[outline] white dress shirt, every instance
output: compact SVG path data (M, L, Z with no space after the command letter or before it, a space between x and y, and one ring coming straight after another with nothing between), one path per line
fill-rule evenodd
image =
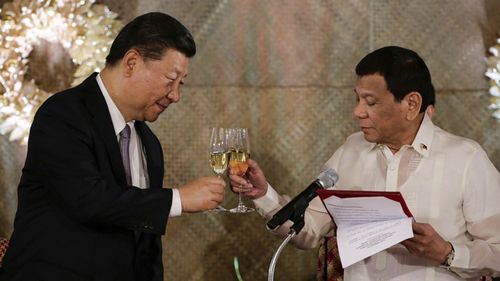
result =
M439 128L426 115L412 144L403 147L394 155L387 146L367 142L361 132L351 135L326 163L323 168L332 167L340 174L335 189L390 191L401 191L416 221L422 223L428 223L446 240L451 242L455 250L455 257L449 270L442 268L435 262L412 255L400 243L346 268L344 272L344 281L381 280L478 280L478 276L490 274L500 276L500 174L490 161L482 148L474 141L453 135ZM291 241L300 248L317 247L322 237L333 234L333 225L330 218L320 200L316 197L311 203L305 215L305 228ZM286 199L269 186L266 196L253 201L260 214L269 218L286 203ZM286 234L290 225L289 221L276 231L280 234Z
M147 163L140 138L138 136L134 125L135 119L126 123L123 116L111 98L101 78L100 73L96 77L97 82L104 97L110 114L118 143L120 133L125 127L127 123L131 130L129 148L130 166L132 182L132 185L139 188L144 189L149 187L149 180L147 172ZM172 189L172 204L169 217L173 217L181 215L182 211L182 207L179 192L177 189Z

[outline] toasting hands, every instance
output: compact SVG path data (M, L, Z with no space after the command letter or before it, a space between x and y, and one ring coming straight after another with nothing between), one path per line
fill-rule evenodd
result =
M261 197L265 195L267 191L268 184L264 174L257 162L251 159L247 159L248 168L244 177L236 175L237 174L230 173L231 187L234 192L240 192L248 198L252 199L256 199Z
M188 183L179 189L183 212L195 212L212 209L216 208L224 199L224 192L225 182L221 178L215 177L202 177Z
M435 230L430 224L424 223L418 223L413 220L412 225L414 235L415 236L400 243L406 247L411 254L428 259L434 260L440 264L444 262L447 255L452 251L452 247L450 243L443 239Z

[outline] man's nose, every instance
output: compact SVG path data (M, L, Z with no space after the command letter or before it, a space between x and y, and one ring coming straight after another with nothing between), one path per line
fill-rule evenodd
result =
M354 116L359 119L367 117L366 116L366 112L363 106L358 102L354 108L353 111Z
M167 94L167 97L171 102L176 103L180 100L180 90L178 86L174 86L171 91Z

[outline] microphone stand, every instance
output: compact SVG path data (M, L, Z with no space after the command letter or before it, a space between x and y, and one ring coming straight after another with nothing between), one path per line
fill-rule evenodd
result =
M279 247L273 256L270 265L268 275L268 281L273 281L274 279L274 273L277 260L280 254L284 247L296 234L295 230L294 229L290 229L290 231L288 235Z
M304 197L295 203L293 207L293 213L290 220L295 223L290 227L290 230L287 236L278 248L273 256L269 267L268 276L268 281L274 281L274 273L277 260L283 249L286 245L294 236L298 234L305 225L304 218L305 211L309 204L309 203Z

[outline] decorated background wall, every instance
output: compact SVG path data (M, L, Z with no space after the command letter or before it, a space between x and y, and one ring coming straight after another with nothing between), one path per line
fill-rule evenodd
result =
M474 139L484 147L496 167L500 169L500 122L491 116L485 60L489 46L494 44L500 29L500 2L491 0L424 0L420 1L344 0L263 1L257 0L156 1L140 0L121 1L117 0L98 1L108 6L125 22L144 12L163 11L176 17L192 31L198 46L198 53L191 63L188 81L182 90L181 102L168 109L152 126L165 148L165 187L177 187L196 177L210 174L207 151L210 126L248 127L250 131L252 154L266 172L269 181L281 192L295 195L314 179L322 165L349 134L357 130L351 111L355 101L352 89L355 79L353 69L359 59L368 52L384 45L398 45L416 50L428 63L437 91L437 109L434 120L439 126L454 133ZM170 219L164 240L165 280L234 280L233 258L237 255L244 280L266 280L269 261L282 240L269 234L262 219L256 214L228 214L202 213ZM16 205L16 189L25 155L25 147L0 135L0 236L10 236ZM278 261L275 280L314 280L316 250L298 250L288 246ZM36 70L47 64L51 52L33 54L31 67ZM56 76L42 75L38 84L52 85L62 80ZM225 206L236 206L237 196L227 190Z

